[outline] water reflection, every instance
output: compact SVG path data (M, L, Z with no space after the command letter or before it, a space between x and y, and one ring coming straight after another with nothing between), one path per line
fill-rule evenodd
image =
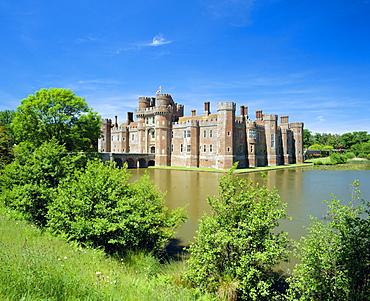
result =
M271 171L267 173L268 180L267 185L270 189L277 188L282 202L287 203L287 213L293 220L282 220L279 228L288 231L291 238L298 240L302 236L306 235L306 231L302 226L308 226L309 222L308 214L321 218L326 214L326 205L321 202L325 200L330 200L332 192L340 199L346 202L351 201L351 193L350 184L356 179L360 180L362 196L366 200L370 200L370 170L352 170L338 171L306 170L298 169L290 169ZM188 221L178 230L178 238L182 240L185 245L193 238L198 227L198 221L204 212L209 212L210 208L206 200L207 196L212 196L218 194L218 180L224 173L217 173L171 170L152 169L131 170L134 180L140 177L145 171L149 172L151 178L161 191L167 191L166 204L171 209L181 206L187 206ZM254 182L262 183L263 179L260 173L239 174L238 176Z

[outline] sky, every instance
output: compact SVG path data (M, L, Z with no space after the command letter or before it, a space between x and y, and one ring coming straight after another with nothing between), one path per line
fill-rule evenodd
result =
M113 118L118 115L119 124L127 121L127 112L134 112L138 105L138 96L154 97L159 86L177 102L185 106L185 117L194 109L202 115L205 100L211 102L211 112L216 114L216 102L231 101L248 107L250 119L255 120L255 111L289 117L289 122L304 122L306 128L315 133L344 133L356 131L370 131L370 0L178 0L15 0L0 0L0 110L15 110L21 100L43 88L60 88L73 90L77 96L85 97L89 106L104 118Z

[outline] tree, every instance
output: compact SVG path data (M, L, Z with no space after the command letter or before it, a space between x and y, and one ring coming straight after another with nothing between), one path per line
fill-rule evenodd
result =
M276 191L269 191L267 187L240 179L234 175L236 164L229 171L227 176L222 177L219 186L219 195L212 198L208 197L207 201L212 206L212 215L205 214L201 220L195 243L191 244L189 248L191 255L188 261L188 269L185 273L185 280L194 286L199 286L202 290L217 292L220 296L227 292L238 294L245 300L271 300L277 292L273 286L276 280L271 269L281 261L287 261L288 257L287 248L289 241L285 232L277 233L273 231L278 225L279 220L286 217L285 212L285 205L280 202Z
M310 147L313 143L313 139L312 132L307 129L304 129L303 134L303 144L305 148L306 148Z
M312 222L308 230L308 236L301 239L301 243L297 243L298 253L301 263L297 264L290 279L290 300L316 300L321 301L340 300L347 301L370 300L370 221L369 217L370 209L370 204L359 197L358 180L353 183L353 202L348 205L342 205L340 200L334 197L328 204L328 222L320 221L316 218L311 217Z
M7 127L5 128L9 128L15 116L15 111L11 110L3 110L5 111L0 111L0 126Z
M15 149L15 158L13 162L5 166L0 179L0 200L8 207L21 213L24 218L41 226L46 224L47 207L53 199L55 190L61 181L71 170L73 165L71 161L66 158L66 149L62 146L58 145L53 138L50 142L46 142L38 148L34 150L25 143L22 144Z
M48 218L48 225L53 233L64 236L85 245L104 248L108 252L114 252L132 248L144 248L150 250L163 247L164 242L173 237L175 228L185 219L182 208L169 212L164 203L163 194L157 190L150 180L148 174L135 183L129 183L130 173L125 169L116 169L113 164L107 165L98 160L88 162L85 171L76 171L59 186L57 196L49 208Z
M32 144L34 148L39 146L44 142L55 138L58 144L65 145L68 151L85 151L89 150L91 146L97 147L97 141L100 136L100 117L89 108L84 98L78 97L72 91L63 89L51 88L49 89L42 89L29 96L21 101L21 105L17 108L12 126L17 142L28 142Z

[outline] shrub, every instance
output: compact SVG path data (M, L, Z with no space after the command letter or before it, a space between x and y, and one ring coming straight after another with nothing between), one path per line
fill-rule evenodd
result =
M368 160L370 160L370 154L368 154L367 157Z
M191 244L189 249L191 256L188 262L188 269L185 273L185 279L191 286L199 286L201 290L215 292L224 296L233 296L238 295L247 300L269 300L277 292L273 287L275 280L272 268L281 261L287 260L287 249L288 244L287 233L279 233L273 232L280 219L285 217L285 205L280 203L277 191L269 191L267 187L237 178L234 174L235 165L220 181L219 188L219 195L212 198L208 197L207 200L213 209L211 215L204 215L200 222L199 229L197 233L196 242Z
M14 161L6 166L1 175L0 187L1 191L0 200L7 206L20 212L24 218L37 224L42 226L46 224L47 205L53 200L55 190L59 183L69 172L71 165L65 154L66 150L63 146L57 145L53 140L45 143L35 150L31 150L27 144L22 144L16 149Z
M343 164L347 162L347 157L343 154L339 154L335 152L332 152L330 155L330 162L333 164Z
M357 156L360 158L367 158L367 154L363 153L361 153Z
M358 181L354 181L353 203L347 206L341 205L341 201L334 198L328 203L328 215L332 221L326 222L313 218L311 225L308 229L309 234L297 244L297 256L301 261L293 271L293 277L289 279L290 285L290 300L341 300L345 301L360 300L370 300L370 240L370 221L368 217L370 212L369 203L359 198ZM364 206L358 206L361 202Z
M76 171L60 185L55 201L49 206L48 225L53 233L59 234L86 245L104 248L107 252L115 252L125 248L140 248L152 250L161 247L165 241L173 237L175 228L185 219L182 208L169 212L164 205L163 193L158 191L146 175L132 184L129 183L130 173L125 169L116 169L113 164L105 164L97 160L88 163L84 171Z
M323 162L321 161L316 161L315 160L314 165L323 165Z
M347 158L348 159L352 159L356 157L354 153L352 152L346 152L345 155Z

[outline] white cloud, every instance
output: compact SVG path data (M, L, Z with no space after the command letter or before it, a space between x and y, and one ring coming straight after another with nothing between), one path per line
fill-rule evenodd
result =
M159 46L167 44L172 43L172 41L168 41L161 35L156 35L153 39L151 43L147 44L147 46Z

